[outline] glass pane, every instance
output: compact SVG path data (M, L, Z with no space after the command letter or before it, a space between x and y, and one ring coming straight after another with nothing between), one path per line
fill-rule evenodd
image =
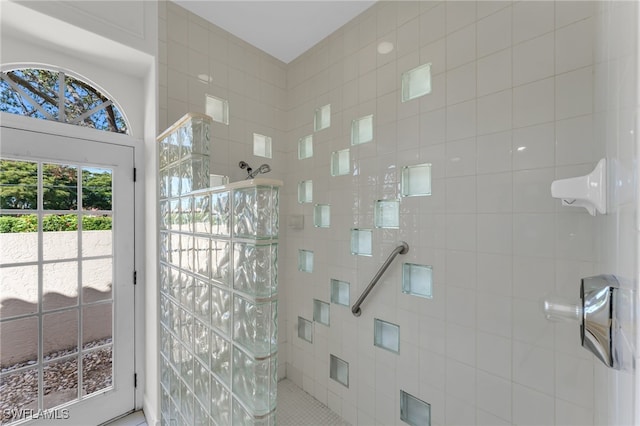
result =
M78 346L78 312L76 308L71 310L49 314L43 316L43 352L45 361L76 353Z
M313 156L313 135L308 135L304 137L299 139L298 144L298 159L304 159L309 158Z
M324 205L316 204L314 207L314 226L317 227L327 228L330 227L330 205Z
M377 200L375 203L374 216L374 220L376 228L382 228L395 229L399 228L399 201L395 200L388 201L382 200Z
M78 179L76 166L52 164L43 164L43 207L47 210L76 210L78 206Z
M75 356L44 364L43 373L43 408L48 409L70 402L78 398L78 360Z
M43 310L47 311L50 310L77 305L78 301L78 262L73 261L71 262L60 262L43 264Z
M22 367L36 363L38 359L38 319L35 317L30 317L4 322L0 324L0 366L3 371ZM4 393L0 391L0 395Z
M21 266L2 268L0 275L0 318L5 318L13 316L28 314L37 312L38 294L38 267L34 265Z
M113 303L104 303L101 304L83 307L82 311L83 331L83 349L85 349L112 342L112 317Z
M43 219L43 233L42 239L43 260L73 259L78 257L78 243L77 222L78 216L75 214L66 214L64 215L45 215Z
M321 324L328 326L330 325L330 306L328 303L315 299L313 301L313 320Z
M82 257L111 256L113 255L112 217L108 215L97 216L89 215L82 215Z
M374 319L374 345L399 354L399 325L394 324L377 319Z
M113 360L113 347L110 345L105 347L90 351L83 354L82 359L82 370L83 376L82 391L82 395L86 395L94 393L112 386L113 382L113 374L112 370Z
M37 163L31 162L2 159L0 162L0 208L5 209L37 209Z
M0 406L6 408L0 412L0 424L5 424L20 418L20 409L30 409L37 407L38 387L38 368L33 368L13 373L0 377L0 389L13 389L13 392L0 392ZM24 384L19 387L14 386L17 382Z
M101 300L112 299L113 263L113 258L103 258L105 259L86 260L82 262L82 284L83 302L88 303Z
M347 387L349 387L349 364L345 361L339 358L332 354L330 354L330 378L338 382Z
M430 70L431 64L427 63L402 74L402 102L404 102L422 96L431 92L431 75Z
M94 168L82 168L82 210L112 210L112 170L108 169Z
M38 260L38 237L37 230L38 220L36 215L0 215L0 264L6 264L28 262L33 262Z

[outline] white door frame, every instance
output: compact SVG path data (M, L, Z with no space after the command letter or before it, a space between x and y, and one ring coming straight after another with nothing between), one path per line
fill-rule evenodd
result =
M134 208L135 212L134 227L134 266L137 273L137 284L134 289L134 301L135 311L134 328L135 366L137 377L137 386L135 390L135 409L141 409L144 401L145 367L146 350L145 345L145 238L145 189L144 178L145 174L144 143L143 139L136 139L126 135L103 131L62 123L31 118L0 112L0 126L5 127L66 137L77 138L118 145L132 147L137 178L134 191ZM0 151L2 148L2 140L0 140ZM114 413L115 416L122 413Z

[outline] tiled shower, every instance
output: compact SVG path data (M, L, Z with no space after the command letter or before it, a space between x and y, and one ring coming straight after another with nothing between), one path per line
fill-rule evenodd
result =
M228 101L228 119L211 123L210 172L243 180L238 160L258 164L270 155L271 177L285 181L280 191L278 377L285 376L353 425L417 423L428 418L431 424L601 424L610 416L605 401L596 398L596 385L608 379L605 370L580 344L576 325L546 322L539 304L549 294L577 300L579 278L600 272L601 253L596 246L598 220L579 209L564 207L550 196L550 184L555 179L587 174L605 153L593 104L607 94L595 90L598 69L608 56L599 34L617 19L610 3L558 1L427 1L391 2L381 1L286 65L172 3L160 3L160 128L165 128L188 112L205 113L207 95ZM401 240L409 243L410 252L397 258L363 305L361 317L352 316L350 308L385 259ZM254 133L272 138L270 153L254 150ZM627 2L625 7L632 16L636 6Z

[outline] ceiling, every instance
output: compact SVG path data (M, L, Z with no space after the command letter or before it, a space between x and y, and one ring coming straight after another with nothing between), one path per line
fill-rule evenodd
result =
M243 40L284 62L288 63L374 4L376 0L322 0L308 1L304 0L276 1L267 0L257 1L247 1L241 0L229 1L173 0L177 4L233 34Z

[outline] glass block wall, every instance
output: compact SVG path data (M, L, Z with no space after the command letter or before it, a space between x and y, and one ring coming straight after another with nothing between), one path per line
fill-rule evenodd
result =
M163 425L275 425L277 378L277 313L278 201L280 181L261 179L233 183L229 185L209 188L208 152L211 120L206 116L189 113L159 137L160 173L160 223L161 409Z

